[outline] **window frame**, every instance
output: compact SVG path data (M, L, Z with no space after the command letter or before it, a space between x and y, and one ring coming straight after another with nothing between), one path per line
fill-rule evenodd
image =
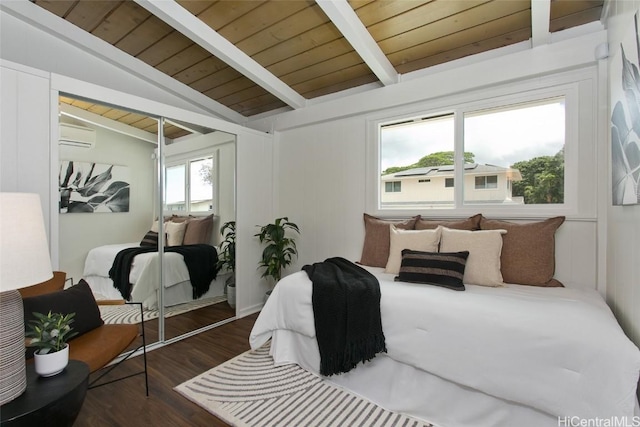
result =
M462 217L480 212L498 218L536 218L557 215L577 216L582 208L578 202L579 193L578 178L580 167L578 163L580 139L584 139L587 132L596 133L592 130L586 129L581 133L579 127L580 123L593 123L596 113L592 110L586 112L585 106L580 104L580 96L584 96L583 104L595 103L593 94L567 73L569 80L565 76L548 78L546 82L522 82L523 90L518 91L513 87L503 87L492 90L481 90L468 94L452 96L432 102L407 108L397 108L392 113L369 117L367 121L367 166L366 199L367 212L385 217L404 217L421 214L433 217ZM455 186L455 182L464 182L463 156L464 114L544 100L563 96L565 103L565 145L564 149L565 163L564 204L495 205L464 202L463 193L463 186ZM454 150L456 154L454 168L454 203L449 206L419 206L409 209L395 209L391 207L382 207L380 197L380 159L381 130L382 126L413 119L454 114ZM590 207L586 205L582 210L588 212ZM593 136L587 143L593 144Z
M218 157L215 148L206 148L208 149L192 151L187 153L167 157L164 163L165 184L165 193L166 191L166 171L168 168L182 165L184 166L185 179L185 203L186 209L183 211L166 210L167 205L166 201L163 201L163 207L164 215L170 215L175 214L197 216L206 216L215 212L218 205L218 198L217 179L214 178L214 182L212 186L212 204L211 208L205 211L200 210L196 211L191 211L191 196L190 192L191 184L190 179L191 163L211 157L214 171L214 176L217 172L218 168Z

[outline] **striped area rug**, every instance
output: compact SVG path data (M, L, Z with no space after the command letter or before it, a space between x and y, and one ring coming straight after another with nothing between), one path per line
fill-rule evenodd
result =
M319 377L294 364L276 367L269 353L269 346L265 345L259 349L246 352L235 358L175 387L177 392L233 426L260 427L320 426L413 427L431 427L428 423L400 414L386 410L350 392L331 384Z
M106 324L133 324L140 323L141 317L139 305L128 305L107 305L99 306L101 316ZM173 316L222 302L227 300L226 295L218 296L194 301L165 308L165 318ZM158 309L143 309L144 320L146 321L158 318Z

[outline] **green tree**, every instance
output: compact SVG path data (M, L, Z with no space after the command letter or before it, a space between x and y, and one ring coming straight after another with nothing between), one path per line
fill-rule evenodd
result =
M562 150L553 156L542 156L533 158L527 161L522 161L514 163L511 167L519 170L522 176L522 180L513 182L512 195L524 197L525 204L539 204L564 203L564 151Z
M444 151L442 152L437 152L426 155L413 164L406 166L391 166L381 173L384 175L395 173L406 170L415 168L430 167L452 165L454 164L454 151ZM464 163L474 163L474 154L470 152L464 152Z

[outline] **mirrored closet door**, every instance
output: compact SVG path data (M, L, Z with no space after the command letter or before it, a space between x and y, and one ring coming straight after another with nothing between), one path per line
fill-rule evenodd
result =
M76 283L81 279L87 282L98 299L128 298L143 303L147 343L173 339L235 316L235 311L228 303L226 281L231 275L227 268L216 274L215 280L208 283L204 272L214 263L224 237L220 233L220 227L235 220L235 136L226 133L130 110L72 96L61 95L59 99L59 124L60 128L58 181L60 192L59 237L60 268ZM106 322L139 322L139 312L116 306L100 309ZM197 277L195 287L190 275ZM204 253L189 254L203 249Z

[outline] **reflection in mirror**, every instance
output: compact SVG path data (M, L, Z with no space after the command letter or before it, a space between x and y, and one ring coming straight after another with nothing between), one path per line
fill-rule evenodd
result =
M235 136L194 124L154 117L146 114L71 96L59 96L60 141L58 174L61 198L59 221L60 245L59 267L72 279L68 285L83 279L89 284L97 300L126 298L143 303L147 344L167 340L235 316L235 310L228 304L226 280L233 275L229 268L221 270L212 282L203 284L195 292L183 255L171 251L161 260L158 254L161 245L171 247L197 242L215 249L206 260L194 263L201 270L217 264L217 251L222 240L219 227L235 219ZM123 307L103 306L100 311L106 323L140 323L140 313ZM180 277L170 279L171 263L162 267L170 256L181 258ZM182 226L183 235L176 240L175 229L181 229L177 216L187 220ZM158 139L163 141L162 158L158 156ZM161 176L167 182L167 186L159 186Z
M145 244L152 250L157 250L157 244L148 233L155 217L155 197L157 161L153 155L157 145L157 119L135 112L61 95L59 99L59 166L57 171L60 194L59 233L59 268L67 273L67 285L76 284L82 279L88 283L97 300L124 298L120 289L115 288L109 273L120 250ZM141 290L159 280L159 263L157 257L145 260L136 257L130 266L131 288L128 280L120 281L122 292L142 301ZM140 315L135 306L100 306L102 316L106 323L138 323ZM146 343L158 341L158 324L157 307L148 306L145 312ZM153 301L144 301L147 305Z
M190 134L174 138L165 138L162 167L164 174L164 230L167 240L164 257L163 285L164 336L168 340L235 316L235 309L228 303L229 294L236 290L228 291L233 272L228 263L218 263L219 255L228 244L221 232L222 227L228 236L229 223L235 223L235 135L191 124L165 119L165 123L187 130Z

